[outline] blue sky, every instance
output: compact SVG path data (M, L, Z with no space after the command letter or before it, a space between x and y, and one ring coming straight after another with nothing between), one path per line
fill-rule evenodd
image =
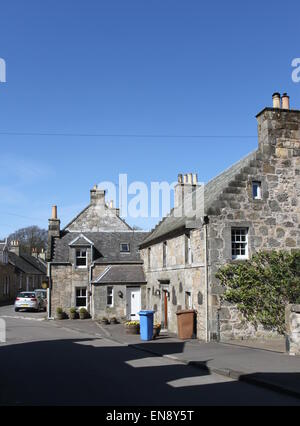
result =
M66 223L89 202L89 190L95 183L107 180L117 183L119 173L127 173L129 181L175 181L179 172L197 172L201 181L206 181L257 147L255 115L265 106L271 106L271 96L274 91L290 93L292 107L300 108L300 85L291 81L291 59L300 56L298 23L300 7L297 1L254 1L248 3L237 1L201 2L197 0L42 0L11 0L1 4L0 55L7 62L7 83L0 85L0 140L1 144L0 193L0 236L4 237L15 229L33 224L46 227L52 204L57 204L62 222ZM8 135L2 133L27 133L155 135L206 135L198 139L185 138L103 137ZM129 219L129 223L151 228L157 220Z

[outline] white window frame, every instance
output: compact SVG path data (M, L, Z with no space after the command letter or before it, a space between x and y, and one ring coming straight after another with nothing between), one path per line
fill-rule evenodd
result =
M76 248L75 251L75 264L76 268L86 269L88 264L88 253L86 248ZM86 264L84 265L78 265L77 262L78 259L84 259L86 260ZM86 253L86 256L82 256L83 251L84 252ZM77 252L80 252L80 256L77 256Z
M76 308L87 308L88 298L88 291L87 287L76 287L75 290L75 304ZM77 303L77 299L85 299L86 302L85 305L78 306ZM85 290L86 294L85 296L77 296L77 291L83 292L81 291L84 290Z
M252 198L255 200L261 200L262 198L262 185L261 181L252 181ZM254 196L254 188L257 187L257 196Z
M106 301L107 307L111 307L110 308L114 307L114 287L112 286L107 286L107 299ZM108 297L111 297L112 302L110 305L108 302ZM111 294L109 294L109 289L111 290Z
M247 259L249 258L248 237L249 229L246 227L232 227L231 230L231 247L232 259L234 260L243 259ZM242 245L243 243L245 250L245 254L234 253L234 252L238 248L233 246L236 245ZM245 232L244 236L242 233L238 234L238 231L246 231ZM243 250L241 246L238 250L239 251ZM245 235L245 241L243 238ZM235 236L234 234L235 231Z

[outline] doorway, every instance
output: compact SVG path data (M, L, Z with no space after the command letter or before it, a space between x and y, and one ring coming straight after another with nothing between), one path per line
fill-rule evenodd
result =
M139 287L127 287L127 298L126 296L127 302L127 316L128 320L133 321L139 321L139 316L138 314L141 310L141 288Z

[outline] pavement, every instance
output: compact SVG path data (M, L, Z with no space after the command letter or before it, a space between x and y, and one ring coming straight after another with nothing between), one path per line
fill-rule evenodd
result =
M141 342L140 337L126 334L123 325L102 326L91 320L78 320L48 321L43 318L43 314L25 312L15 315L12 307L0 307L0 318L5 317L7 329L7 342L0 344L0 358L6 367L2 370L0 378L0 405L65 405L148 406L257 405L293 405L300 406L299 393L292 392L278 393L278 386L265 388L260 381L243 380L241 376L235 374L238 368L243 367L248 358L248 377L259 374L264 365L263 375L270 373L278 377L284 375L288 377L295 376L294 385L295 389L300 369L300 359L266 351L238 348L230 345L208 344L192 341L184 342L173 336L163 335L157 340L149 342ZM281 365L268 357L261 360L262 356L276 355L284 358ZM28 375L28 369L16 368L17 365L24 365L37 373ZM287 372L285 360L290 367ZM256 368L259 362L262 367Z
M141 343L140 336L127 335L122 324L105 326L97 324L108 337L118 342L126 343L134 347L138 345L139 349L157 355L182 362L187 365L192 365L209 372L217 374L277 391L300 398L300 357L294 356L290 356L281 352L282 342L277 345L273 352L266 343L267 349L256 347L256 348L235 344L233 342L225 343L219 343L213 342L207 343L196 340L183 341L169 334L163 334L157 339L153 341Z

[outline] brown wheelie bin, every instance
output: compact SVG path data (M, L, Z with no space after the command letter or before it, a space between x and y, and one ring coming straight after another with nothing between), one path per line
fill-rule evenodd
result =
M192 339L194 336L195 313L195 310L182 310L175 313L177 314L178 328L178 337L181 339Z

